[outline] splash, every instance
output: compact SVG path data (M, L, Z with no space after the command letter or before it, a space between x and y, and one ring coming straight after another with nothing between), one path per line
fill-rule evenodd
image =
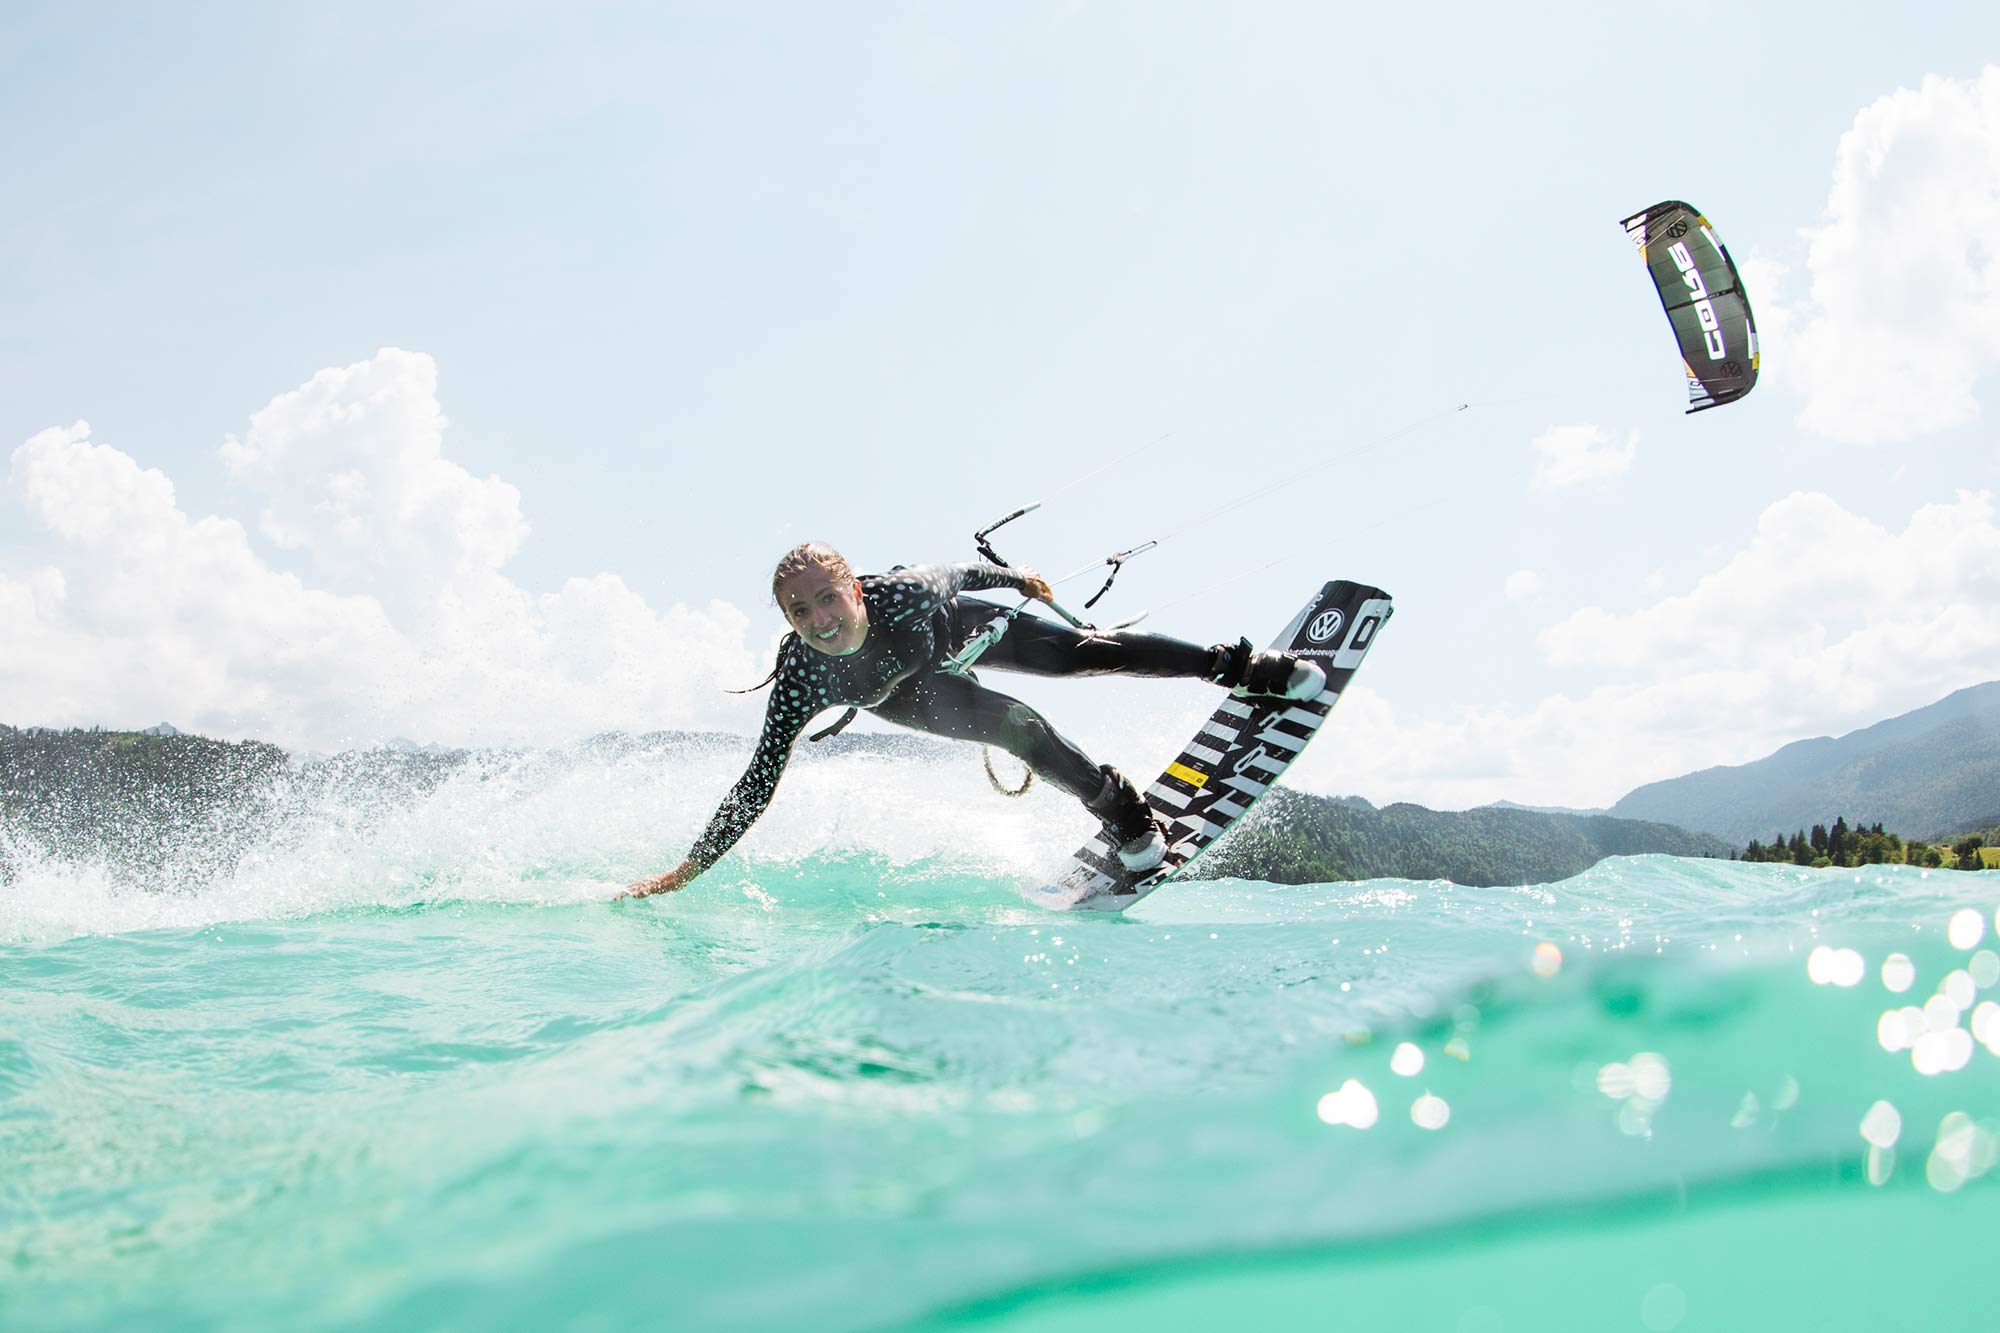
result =
M59 833L14 819L0 826L0 857L9 881L0 896L0 940L24 941L303 916L335 911L465 902L556 904L608 900L633 879L669 867L685 853L748 759L747 743L729 736L612 737L561 750L409 753L378 749L282 766L191 819L128 802L113 820ZM891 876L975 873L1001 879L1030 877L1049 846L1082 839L1090 824L1067 797L1038 788L1022 801L1002 801L988 788L972 749L860 738L829 755L804 751L795 759L770 810L703 891L750 893L828 857L870 860Z

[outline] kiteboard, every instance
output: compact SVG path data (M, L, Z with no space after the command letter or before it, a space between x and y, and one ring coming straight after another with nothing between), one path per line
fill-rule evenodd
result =
M1056 910L1122 911L1180 875L1225 831L1250 810L1302 752L1319 729L1393 611L1390 595L1379 589L1342 580L1326 583L1269 645L1318 663L1327 674L1327 685L1315 699L1303 701L1229 695L1143 795L1165 828L1168 853L1160 867L1136 874L1123 868L1108 837L1100 833L1078 850L1055 880L1032 891L1033 900Z

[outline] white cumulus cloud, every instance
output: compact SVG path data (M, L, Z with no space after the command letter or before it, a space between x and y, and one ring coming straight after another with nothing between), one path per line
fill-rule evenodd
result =
M727 604L656 610L613 573L571 579L554 592L531 593L500 572L528 531L516 489L497 478L478 479L445 457L434 364L429 357L390 350L357 365L322 372L257 413L245 438L222 446L230 476L262 498L259 528L269 541L304 557L305 578L273 568L237 520L184 513L170 479L115 448L91 441L87 423L40 432L13 451L9 472L11 496L56 543L57 562L0 581L0 694L14 723L127 725L164 718L211 734L250 735L304 748L330 748L402 735L451 743L549 742L601 729L753 724L758 704L721 694L720 684L757 679L765 652L747 645L748 618Z
M1803 398L1800 426L1832 438L1861 443L1900 441L1969 422L1979 415L1976 389L2000 359L2000 143L2000 67L1990 66L1970 80L1927 77L1918 89L1900 89L1863 109L1837 145L1831 188L1820 225L1807 231L1810 298L1802 307L1775 307L1765 329L1767 353L1789 388Z
M1605 681L1517 706L1457 709L1445 715L1409 716L1363 688L1348 692L1335 723L1343 739L1324 756L1311 751L1296 771L1305 785L1455 808L1506 798L1537 804L1605 806L1637 785L1720 763L1745 763L1801 736L1842 732L1884 719L2000 674L2000 525L1991 493L1960 492L1953 500L1920 507L1900 529L1882 527L1817 493L1795 493L1768 506L1744 544L1690 589L1624 613L1585 607L1543 632L1539 643L1550 665Z
M1884 528L1817 493L1800 491L1766 507L1746 545L1688 591L1626 614L1586 607L1544 632L1540 644L1552 665L1661 672L1721 668L1757 670L1812 694L1796 703L1830 713L1966 683L1966 671L1989 670L2000 658L2000 618L1990 612L2000 601L2000 533L1990 492L1960 492L1953 501L1918 508L1900 532ZM1934 629L1957 618L1964 621L1954 632L1934 637Z
M228 438L218 453L229 477L264 499L258 529L280 548L305 552L321 580L335 590L368 593L396 610L421 609L445 589L474 595L519 548L528 532L517 489L495 476L479 479L443 455L444 416L438 403L436 363L427 355L386 348L370 361L320 372L253 415L245 439Z
M1638 431L1629 432L1622 442L1596 424L1553 426L1531 443L1536 462L1530 488L1540 494L1608 481L1628 471L1637 457Z

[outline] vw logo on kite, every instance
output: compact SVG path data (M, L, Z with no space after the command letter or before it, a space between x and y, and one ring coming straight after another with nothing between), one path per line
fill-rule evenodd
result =
M1310 641L1317 644L1323 644L1336 637L1344 626L1344 616L1341 610L1335 608L1323 612L1313 618L1307 629L1307 635Z

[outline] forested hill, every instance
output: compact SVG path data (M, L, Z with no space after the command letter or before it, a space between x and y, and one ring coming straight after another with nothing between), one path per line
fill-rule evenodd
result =
M25 847L59 855L95 856L143 873L162 864L175 849L198 841L216 859L228 862L253 834L241 812L268 799L274 780L286 770L289 758L281 748L258 742L227 742L170 731L129 732L82 729L16 728L0 724L0 884L11 878L11 853Z
M1376 811L1344 801L1275 788L1195 869L1197 878L1248 877L1283 883L1311 883L1386 877L1417 879L1445 878L1462 885L1509 885L1551 882L1571 877L1608 856L1660 853L1684 856L1727 857L1731 848L1714 837L1662 824L1596 815L1554 814L1494 807L1445 813L1410 804L1394 804Z
M1638 788L1609 808L1613 816L1664 822L1714 834L1736 845L1809 826L1838 812L1854 824L1880 824L1932 841L2000 823L2000 680L1961 690L1932 705L1839 737L1797 741L1752 764L1709 769Z

